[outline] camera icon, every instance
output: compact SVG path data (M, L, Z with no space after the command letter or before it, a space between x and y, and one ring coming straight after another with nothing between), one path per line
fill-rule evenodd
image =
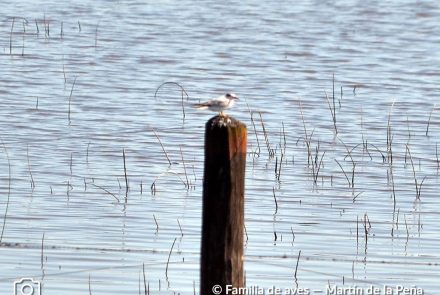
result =
M13 285L14 287L14 295L41 295L41 293L40 282L31 278L21 278L20 280L14 281Z

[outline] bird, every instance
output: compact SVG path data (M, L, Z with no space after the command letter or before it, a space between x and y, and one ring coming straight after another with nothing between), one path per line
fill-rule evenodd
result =
M209 100L205 102L194 104L193 107L204 110L209 109L210 111L219 112L220 116L224 117L225 115L223 111L224 110L230 108L234 105L235 101L239 99L237 95L233 93L227 93L225 94L220 96L216 98Z

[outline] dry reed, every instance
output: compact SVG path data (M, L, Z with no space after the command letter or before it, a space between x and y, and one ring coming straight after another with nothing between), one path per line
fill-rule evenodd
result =
M301 250L299 250L298 257L297 256L297 261L295 269L294 276L296 284L297 284L297 274L299 263L300 258L301 254Z
M74 79L71 89L69 97L68 106L68 120L70 126L71 123L71 100L75 84L76 84L77 77L74 77Z
M429 117L427 123L425 135L428 136L429 129L432 115L436 107L436 105L435 103L429 115Z
M156 218L154 214L153 213L153 217L156 225L156 235L158 233L159 229L159 225Z
M125 201L126 203L128 199L129 185L127 173L126 162L126 158L125 149L123 149L123 163L124 171L125 187L126 187L125 194Z
M157 87L155 92L154 97L156 100L158 92L162 86L169 85L175 85L179 87L181 92L181 104L182 108L183 120L185 119L186 115L184 105L184 95L186 95L186 99L187 101L189 100L189 96L183 86L176 82L164 82Z
M172 164L169 157L168 156L168 155L159 137L154 129L152 129L152 130L160 145L170 166L172 165Z
M176 241L178 239L176 238L175 238L171 247L168 257L166 266L165 275L168 282L168 268L171 255L173 249Z
M35 184L31 168L31 165L29 155L29 147L27 144L27 155L28 169L31 181L31 187L33 191L35 188Z

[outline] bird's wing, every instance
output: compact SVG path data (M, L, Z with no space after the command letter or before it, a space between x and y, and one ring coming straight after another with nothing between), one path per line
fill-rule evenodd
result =
M193 104L194 109L195 108L208 108L212 103L211 101L208 101L206 102L199 103Z

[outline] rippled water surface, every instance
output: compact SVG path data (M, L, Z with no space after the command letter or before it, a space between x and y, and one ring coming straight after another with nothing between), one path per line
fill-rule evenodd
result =
M43 294L144 294L144 272L150 294L198 294L201 224L204 123L214 114L192 110L188 105L232 90L242 99L228 114L248 124L248 149L245 204L246 215L245 264L247 286L308 288L311 294L323 294L327 285L369 287L400 286L424 288L425 294L436 294L440 272L439 171L440 112L438 108L440 89L440 7L436 1L265 1L74 1L66 3L36 0L4 3L0 13L0 205L2 232L0 248L0 294L12 294L12 281L26 276L42 282ZM182 84L190 99L184 96L185 118L182 112L182 91L174 84L166 84L156 91L164 81ZM127 193L124 171L123 152L129 189Z

